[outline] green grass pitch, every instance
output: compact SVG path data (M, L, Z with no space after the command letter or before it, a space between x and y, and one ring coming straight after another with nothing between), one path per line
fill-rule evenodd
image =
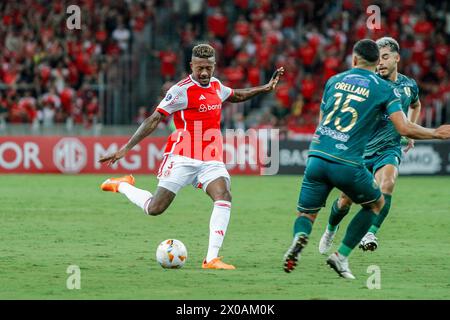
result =
M282 258L292 239L292 229L301 177L291 176L259 177L232 177L233 204L231 220L221 253L225 261L236 265L237 271L203 270L201 264L207 249L212 202L202 191L189 187L182 190L172 205L163 215L156 217L146 216L122 195L103 192L98 187L107 176L93 175L2 175L0 187L0 299L275 299L450 299L450 177L400 177L394 193L391 212L379 232L380 246L376 252L365 253L355 249L349 263L358 280L347 281L338 277L325 263L325 257L318 253L318 242L326 224L331 203L338 193L333 191L325 209L318 215L309 244L296 271L287 275L282 269ZM189 256L185 267L179 270L164 270L156 263L155 254L157 245L166 238L177 238L186 244ZM81 290L69 290L66 286L68 265L79 265L81 272ZM367 289L366 282L370 275L366 269L371 265L378 265L381 271L381 289ZM157 182L154 176L136 176L136 186L154 191ZM347 224L357 209L355 205L338 233L334 248L342 238Z

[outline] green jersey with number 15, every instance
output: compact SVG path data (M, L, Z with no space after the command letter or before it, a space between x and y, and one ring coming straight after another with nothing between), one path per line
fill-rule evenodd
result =
M359 68L354 68L336 75L329 79L326 84L321 105L322 119L313 137L310 147L309 155L321 157L336 162L354 166L363 166L363 156L366 145L376 126L385 112L389 115L402 109L400 100L395 94L392 87L384 80L376 76L374 72Z

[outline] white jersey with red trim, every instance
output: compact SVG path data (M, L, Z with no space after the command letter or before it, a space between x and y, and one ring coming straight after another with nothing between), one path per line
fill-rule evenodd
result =
M169 89L164 99L161 101L156 110L166 116L172 114L176 130L169 136L167 145L165 150L165 154L176 154L204 161L223 161L223 141L220 129L222 103L233 94L233 90L229 87L225 86L217 79L212 77L208 86L203 86L193 79L190 75Z

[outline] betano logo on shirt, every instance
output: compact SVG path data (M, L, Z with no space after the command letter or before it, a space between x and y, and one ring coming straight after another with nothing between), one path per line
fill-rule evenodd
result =
M221 109L221 104L216 104L212 105L206 104L201 104L198 110L200 112L212 111L213 110Z

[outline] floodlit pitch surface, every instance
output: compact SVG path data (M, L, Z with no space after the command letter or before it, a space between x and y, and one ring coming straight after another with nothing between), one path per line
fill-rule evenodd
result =
M390 214L379 232L380 246L376 252L364 253L358 249L351 254L350 266L358 280L346 282L325 265L326 256L318 254L318 242L327 222L330 206L338 194L335 190L317 219L310 241L296 270L289 275L282 270L283 256L291 241L296 204L301 178L294 176L259 177L232 177L233 204L231 220L221 253L225 261L238 267L233 271L202 270L201 265L207 249L212 202L202 191L189 187L182 190L172 205L163 215L156 217L146 216L122 195L103 192L98 187L107 176L93 175L1 175L0 180L0 299L450 299L450 177L400 177L393 198L393 204ZM164 270L156 263L155 254L157 245L166 238L175 238L184 242L188 249L188 260L184 268L179 270ZM81 289L68 290L66 281L72 275L65 272L70 265L79 265ZM367 280L373 274L366 271L371 264L380 267L381 289L367 289ZM154 176L136 176L137 187L154 190L157 182ZM357 209L355 205L339 231L334 248L344 235L345 227Z

